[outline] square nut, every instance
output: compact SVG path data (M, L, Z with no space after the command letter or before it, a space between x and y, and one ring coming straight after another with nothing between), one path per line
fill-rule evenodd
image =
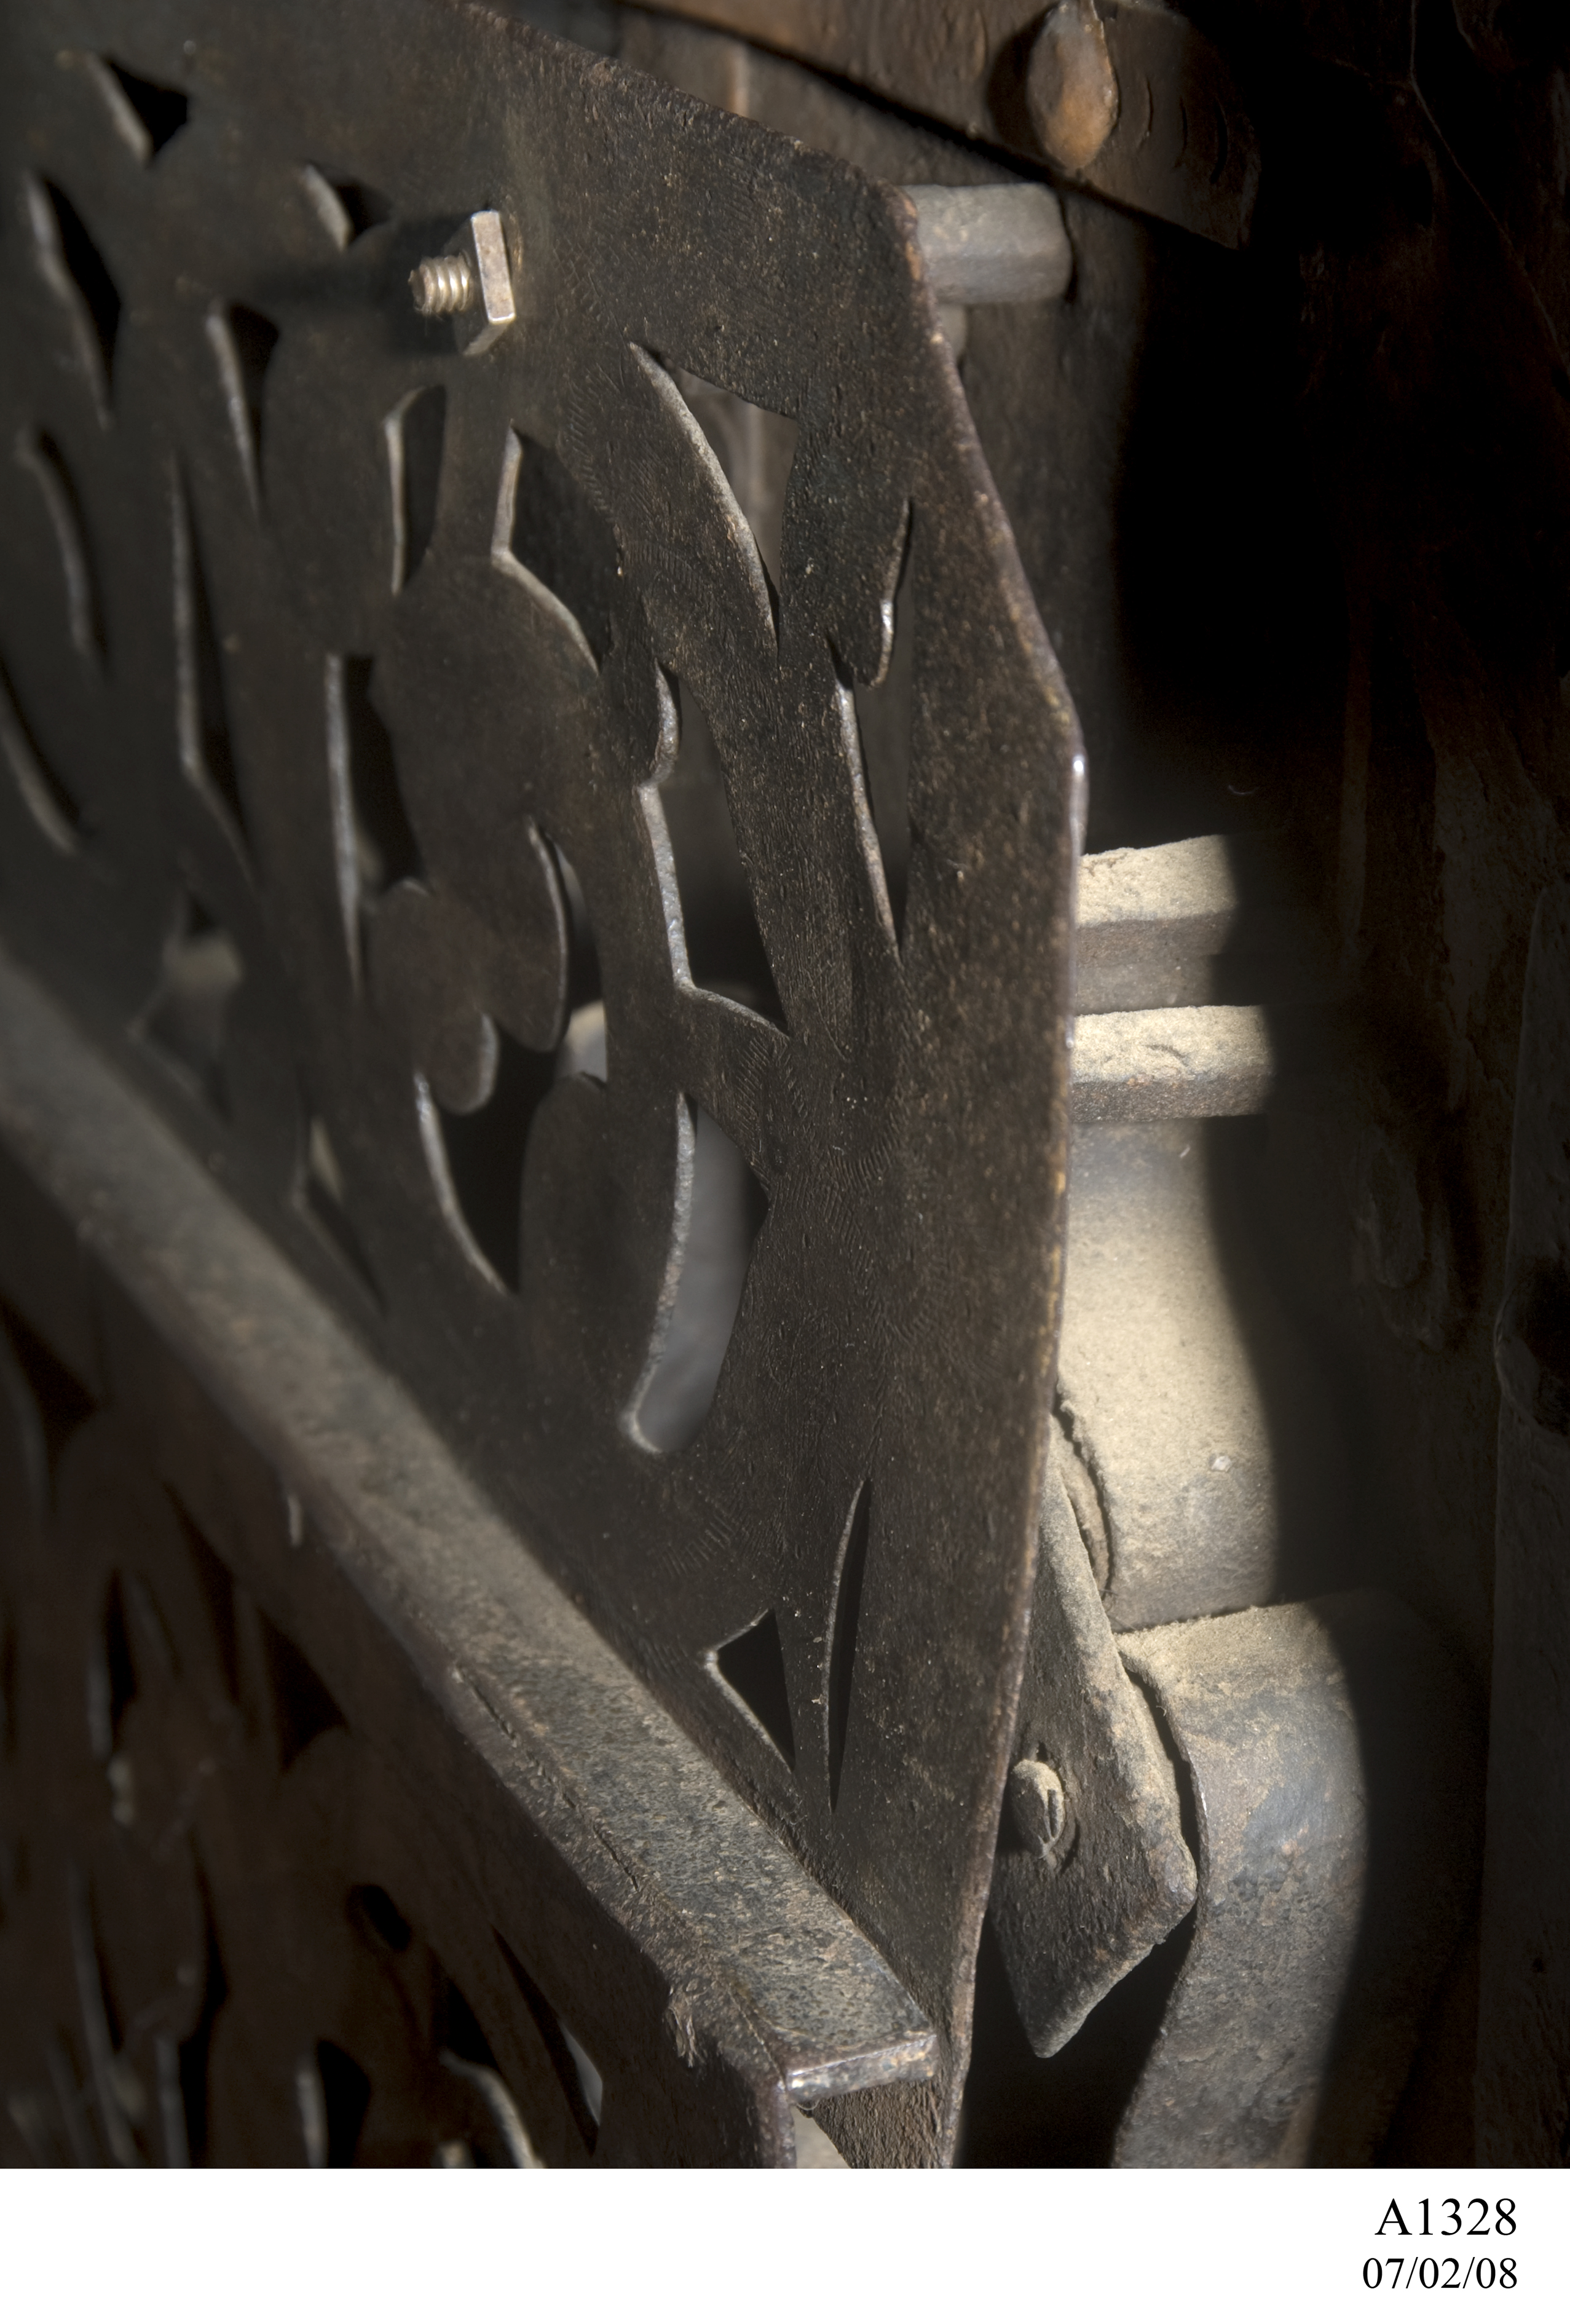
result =
M517 318L504 227L500 214L493 209L473 214L452 246L467 259L478 288L475 299L454 317L454 331L462 353L474 356L488 349Z

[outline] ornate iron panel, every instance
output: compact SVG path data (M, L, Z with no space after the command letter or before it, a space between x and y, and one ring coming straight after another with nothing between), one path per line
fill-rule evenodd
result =
M417 0L365 9L60 3L8 21L0 132L7 169L1 520L18 548L0 582L5 934L423 1406L535 1554L889 1957L959 2063L1032 1585L1057 1299L1066 1111L1068 922L1080 765L1076 723L979 451L897 191L481 9ZM478 354L466 324L414 313L409 270L491 209L504 231L517 319ZM705 412L774 446L784 496L746 512L705 433ZM730 954L703 954L716 885L665 798L684 788L729 849ZM958 2088L950 2072L893 2138L943 2152Z
M935 2039L883 1962L532 1562L396 1384L51 1005L8 964L0 967L0 1277L8 1309L0 1383L0 2156L40 2162L716 2163L790 2164L813 2135L791 2110L886 2080L930 2075Z

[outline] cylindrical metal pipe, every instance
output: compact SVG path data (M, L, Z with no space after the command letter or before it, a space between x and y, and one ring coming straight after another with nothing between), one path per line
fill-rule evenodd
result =
M1057 298L1066 290L1072 274L1073 258L1059 199L1045 185L1016 184L965 187L911 186L904 189L916 209L918 239L931 287L940 304L959 306L1014 303Z

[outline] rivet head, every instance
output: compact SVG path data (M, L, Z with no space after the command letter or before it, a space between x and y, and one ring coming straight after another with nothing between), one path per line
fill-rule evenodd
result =
M1104 27L1093 0L1061 0L1048 12L1033 46L1027 69L1025 96L1032 124L1046 155L1066 171L1080 172L1095 161L1116 127L1119 110L1119 91Z
M1063 1859L1071 1833L1071 1821L1063 1781L1051 1766L1041 1759L1029 1758L1019 1761L1012 1769L1007 1781L1007 1800L1016 1833L1029 1851L1039 1858Z

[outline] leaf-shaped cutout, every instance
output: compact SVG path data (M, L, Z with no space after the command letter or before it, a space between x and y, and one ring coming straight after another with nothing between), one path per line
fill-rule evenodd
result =
M746 1709L785 1762L794 1768L794 1745L787 1681L778 1625L771 1609L746 1630L715 1650L710 1659L715 1675Z
M246 816L230 733L223 666L224 650L233 650L238 641L220 641L202 558L183 488L176 482L173 503L177 737L181 768L188 782L218 807L237 841L246 839Z
M494 1076L487 1102L466 1115L437 1110L447 1185L468 1236L499 1282L515 1293L519 1283L519 1245L524 1155L533 1118L557 1079L557 1056L528 1049L498 1027L493 1028L497 1052Z
M370 698L374 666L371 658L328 655L325 663L325 707L327 773L340 905L352 972L357 980L362 970L361 911L401 881L422 878L425 867L399 786L391 736Z
M348 1902L350 1918L353 1925L366 1934L375 1945L394 1955L407 1951L413 1939L412 1928L387 1890L377 1884L361 1884L351 1890Z
M113 277L69 197L51 180L29 178L26 182L28 213L40 268L47 283L69 316L83 365L89 376L101 420L107 421L111 407L115 361L123 303Z
M558 1077L590 1069L604 1079L605 1031L597 945L580 882L563 850L537 834L542 870L547 868L565 920L565 992L558 983L548 1020L560 1038L541 1031L539 1048L519 1041L489 1014L478 1017L471 1057L457 1059L463 1073L442 1074L443 1059L429 1055L416 1082L421 1135L439 1204L470 1259L482 1272L514 1293L519 1286L523 1167L528 1140L536 1113ZM390 915L412 893L405 888L388 900Z
M300 167L299 180L316 214L326 233L339 249L344 249L375 226L387 223L393 208L388 198L359 180L334 177L309 162Z
M191 102L182 91L138 75L111 58L90 60L117 130L138 160L146 165L155 159L188 123Z
M738 504L749 527L777 603L781 582L781 548L785 499L796 449L798 429L796 421L678 369L672 374L709 441Z
M435 531L445 429L445 391L440 385L419 389L400 400L383 422L387 452L393 552L391 586L395 593L408 586L420 567Z
M625 383L630 418L651 434L625 475L610 462L602 434L578 425L574 434L574 469L590 479L594 499L614 521L620 501L629 494L640 523L620 536L644 588L666 659L682 661L690 646L732 633L738 584L757 620L743 624L748 645L776 635L776 596L753 533L710 441L668 368L644 347L628 344Z
M882 677L875 686L854 680L852 691L866 794L896 941L903 940L911 851L910 790L915 687L915 588L914 522L908 533L898 583L893 597L891 646Z
M15 447L16 462L36 484L54 538L60 567L69 628L74 650L87 662L96 664L102 660L105 648L101 595L88 549L78 493L61 451L52 437L41 431L23 431Z
M17 791L45 838L62 854L75 853L82 838L82 810L79 802L42 755L27 724L4 664L0 662L0 755Z
M228 421L253 508L261 505L266 378L280 336L278 327L257 310L239 303L215 306L207 316L205 328L218 371Z
M161 2037L157 2043L160 2090L160 2112L165 2133L165 2163L170 2167L199 2166L207 2162L210 2110L210 2061L216 2025L230 1989L210 1919L206 1927L206 1951L201 2014L195 2030L178 2046Z
M703 1109L694 1105L692 1175L684 1222L678 1222L677 1271L673 1299L664 1318L656 1353L635 1405L635 1426L643 1441L661 1452L680 1452L692 1443L710 1412L737 1320L755 1244L767 1213L767 1198L756 1176L736 1145Z
M493 539L493 556L499 564L513 564L539 584L572 618L596 665L603 659L611 644L611 617L620 582L621 562L613 532L553 450L510 429L503 461Z
M244 975L241 954L230 934L188 893L182 899L180 919L165 946L161 982L134 1028L142 1040L193 1093L221 1119L227 1119L230 1109L225 1066L226 1018Z
M482 2168L543 2168L519 2107L500 2068L499 2061L465 1997L450 1979L440 1979L433 2017L440 2064L477 2097L485 2119L482 2127L475 2123L474 2112L465 2109L465 2137L456 2142L443 2141L433 2161L442 2164L476 2164Z
M785 1019L761 934L727 798L724 772L709 724L693 687L673 679L669 683L679 709L680 738L675 770L656 794L674 861L688 974L693 983L739 1001L783 1027Z
M338 2044L326 2038L316 2043L314 2054L304 2059L297 2069L297 2091L308 2163L312 2167L348 2168L353 2164L372 2096L371 2080L355 2060Z
M96 1760L106 1766L115 1753L122 1720L138 1693L138 1680L126 1616L124 1586L120 1573L110 1577L99 1624L90 1646L87 1672L87 1710L89 1742Z

